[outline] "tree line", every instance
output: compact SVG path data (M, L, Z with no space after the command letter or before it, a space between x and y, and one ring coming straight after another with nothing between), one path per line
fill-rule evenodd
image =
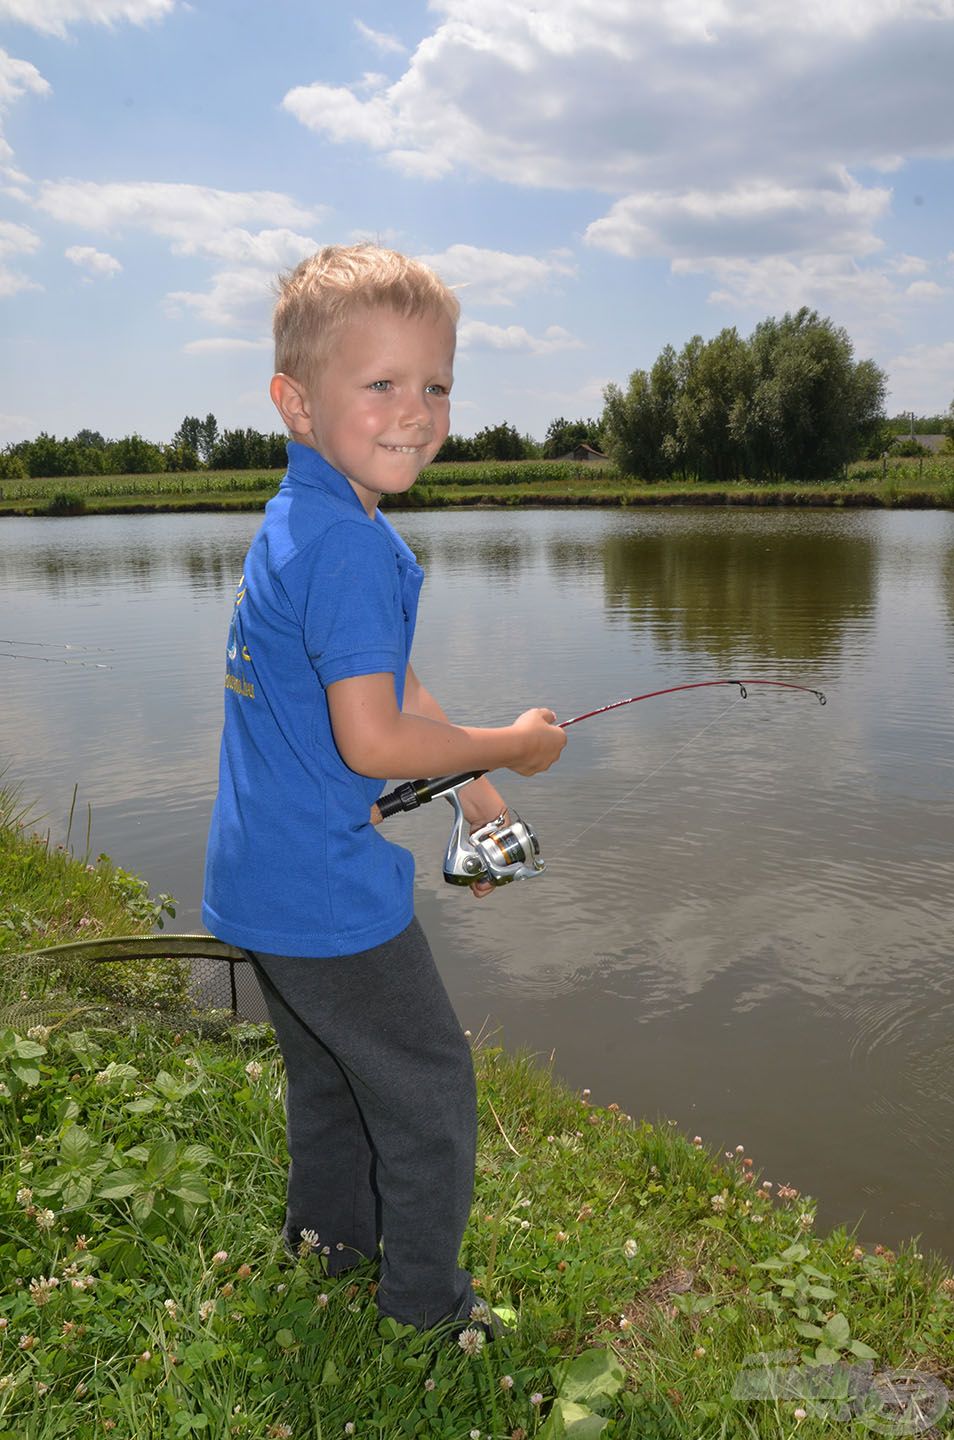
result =
M804 306L795 313L763 320L746 340L729 327L707 342L695 335L679 351L667 344L649 370L634 370L625 389L612 383L604 391L604 409L599 419L552 419L541 443L507 422L483 428L470 438L451 433L435 459L443 461L506 461L562 458L584 444L609 455L622 473L650 482L678 477L713 482L828 479L853 460L880 455L907 435L946 432L954 448L954 399L946 416L887 418L883 412L888 377L872 360L856 360L846 331ZM135 434L113 441L88 428L61 440L48 434L7 446L0 454L0 478L11 478L284 468L287 436L250 429L220 429L213 413L204 417L186 416L168 444L155 444Z

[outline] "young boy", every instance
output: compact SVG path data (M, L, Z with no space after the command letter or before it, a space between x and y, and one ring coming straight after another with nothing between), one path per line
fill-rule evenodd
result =
M457 1259L472 1199L476 1134L475 1087L471 1055L413 911L413 858L374 827L372 807L386 780L504 767L531 776L556 761L567 739L550 709L530 709L504 728L453 725L409 665L422 572L408 547L377 508L381 495L404 494L439 450L448 432L458 302L427 267L388 250L362 245L324 248L283 279L274 318L276 372L269 391L291 435L288 471L248 552L229 631L220 773L207 854L203 920L213 934L250 952L286 1065L289 1166L284 1241L295 1252L304 1238L322 1252L333 1275L382 1248L377 1303L381 1313L420 1328L468 1318L477 1298ZM471 826L487 823L507 807L486 776L461 792Z

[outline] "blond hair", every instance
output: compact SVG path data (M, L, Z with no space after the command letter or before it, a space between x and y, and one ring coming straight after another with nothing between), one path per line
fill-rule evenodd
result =
M275 369L305 383L313 380L328 354L333 337L355 313L384 305L404 317L445 316L456 326L460 311L459 301L448 287L426 264L367 242L349 246L327 245L279 277L279 296L274 312Z

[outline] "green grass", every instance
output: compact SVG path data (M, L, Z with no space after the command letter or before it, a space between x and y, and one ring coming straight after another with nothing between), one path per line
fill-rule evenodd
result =
M514 1331L472 1356L440 1333L420 1334L377 1319L372 1263L332 1280L315 1250L289 1263L280 1244L286 1172L282 1064L271 1027L237 1024L216 1040L153 1018L101 1025L70 1012L63 986L43 1000L41 1022L24 1034L0 1024L0 1440L182 1440L186 1437L422 1437L451 1440L597 1435L650 1440L765 1440L873 1433L861 1423L832 1428L838 1405L860 1417L872 1376L911 1368L954 1387L954 1279L946 1262L922 1257L913 1244L894 1254L861 1248L844 1231L815 1235L813 1202L787 1185L764 1186L753 1158L716 1156L669 1124L649 1124L567 1089L534 1057L474 1042L480 1116L476 1192L462 1257L487 1303L516 1311ZM28 839L10 808L4 829L15 849L31 843L50 875L18 883L3 869L4 897L51 908L27 944L62 935L78 912L69 857ZM112 925L109 870L100 864L83 897L84 912ZM22 972L0 959L0 979L15 997ZM910 1433L895 1414L878 1433ZM785 1351L774 1370L752 1356ZM950 1412L929 1434L952 1435Z
M455 463L429 467L406 497L388 502L390 509L454 506L497 506L733 504L751 506L954 506L954 455L923 459L893 458L884 469L881 461L855 463L840 480L755 484L744 480L725 485L688 481L670 481L649 485L619 475L614 466L535 461ZM258 510L275 493L283 472L277 470L136 476L95 476L1 481L0 486L0 515L119 513L144 510Z

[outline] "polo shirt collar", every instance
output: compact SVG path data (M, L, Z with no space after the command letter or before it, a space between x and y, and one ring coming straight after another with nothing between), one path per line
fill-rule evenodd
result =
M352 502L363 515L367 514L361 501L344 474L329 464L319 452L299 442L287 441L288 471L289 479L314 487L323 488L340 499Z

